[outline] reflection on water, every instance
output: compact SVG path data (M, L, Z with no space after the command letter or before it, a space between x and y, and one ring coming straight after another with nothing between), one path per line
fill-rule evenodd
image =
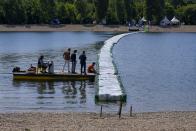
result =
M51 82L47 81L41 82L34 82L28 83L30 82L20 81L13 81L13 86L18 87L23 87L25 83L30 87L31 83L33 85L36 85L37 97L37 99L43 99L41 100L48 99L53 99L56 97L62 97L62 99L64 98L66 103L69 104L82 104L86 103L87 96L86 95L86 88L92 88L93 91L94 89L94 83L87 81L76 81L58 82ZM44 102L42 102L38 104L44 104ZM55 87L59 86L58 87L58 88ZM61 92L63 93L58 93ZM89 86L86 86L87 85ZM56 95L57 94L59 95Z
M14 66L20 66L22 70L28 69L31 63L33 66L37 66L37 61L40 55L44 55L46 61L51 60L54 62L54 67L55 71L61 71L64 63L63 56L62 58L63 53L66 48L76 49L78 50L77 59L78 60L78 56L82 53L83 50L86 51L87 59L87 65L97 60L98 53L103 44L104 40L113 35L112 33L103 33L81 32L74 33L72 32L52 32L54 33L47 32L43 33L35 32L19 32L17 33L11 32L9 33L0 33L0 98L0 111L4 112L8 111L80 111L97 111L97 106L94 101L95 91L95 83L91 83L87 81L75 82L72 81L68 82L42 82L20 81L13 81L12 74L10 74ZM76 66L76 71L79 72L80 65L79 61Z
M50 82L39 82L39 87L38 85L37 90L38 94L55 94L54 83Z
M70 101L66 101L71 104L76 103L81 103L79 104L86 103L86 90L85 92L86 88L86 81L81 81L79 87L80 88L76 88L76 82L74 81L70 81L72 82L68 82L67 85L64 86L63 91L63 92L65 96L64 98L69 100L70 98ZM76 100L73 100L74 99Z

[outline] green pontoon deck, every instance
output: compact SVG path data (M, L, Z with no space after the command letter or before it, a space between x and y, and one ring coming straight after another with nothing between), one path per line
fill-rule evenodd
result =
M21 72L14 72L13 75L13 79L16 80L24 80L41 81L81 81L85 80L94 81L95 79L95 74L85 74L87 75L80 74L64 73L51 73L53 74L47 73L37 73Z

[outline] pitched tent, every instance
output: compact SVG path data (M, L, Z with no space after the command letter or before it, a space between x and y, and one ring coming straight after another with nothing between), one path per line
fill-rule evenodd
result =
M143 16L141 20L143 22L147 22L147 21Z
M147 21L143 16L142 19L139 20L139 25L142 25L146 23Z
M179 25L180 23L180 21L174 16L172 20L171 21L172 24L175 25Z
M168 19L166 15L163 20L160 21L160 25L163 26L167 26L171 24L171 23Z

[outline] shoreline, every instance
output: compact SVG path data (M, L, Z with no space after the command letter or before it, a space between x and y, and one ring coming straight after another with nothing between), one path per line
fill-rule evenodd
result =
M45 24L43 25L0 25L0 32L79 32L83 31L86 32L129 32L128 30L128 26L122 25L85 25L73 24L75 25L70 24L64 25L53 26ZM183 26L176 27L172 27L164 28L157 26L149 26L149 32L196 32L196 25L181 25ZM132 27L131 29L137 29L136 27Z
M41 131L48 130L46 131L69 130L75 131L82 130L89 131L94 130L103 131L105 130L110 131L116 130L116 131L120 130L127 131L131 130L134 131L140 130L145 131L145 130L156 131L164 131L168 130L177 131L196 131L196 111L190 112L165 112L143 113L134 113L132 117L129 116L129 114L122 114L120 119L117 114L111 113L103 113L101 118L98 113L79 113L67 112L63 113L49 112L40 112L34 113L36 112L6 113L0 113L0 129L4 131L16 130L25 131Z
M0 25L0 32L127 32L128 30L129 29L125 26L117 25L106 26L102 25L81 25L77 24L71 25L73 24L63 25L59 25L53 26L45 24L43 25Z

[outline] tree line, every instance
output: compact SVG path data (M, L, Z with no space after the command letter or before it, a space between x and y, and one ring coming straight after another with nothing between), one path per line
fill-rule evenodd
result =
M140 20L143 16L154 24L159 24L159 22L165 15L170 19L175 16L186 24L196 24L196 4L194 0L0 0L0 24L48 24L54 19L58 19L63 24L91 24L94 22L98 23L115 24L125 24L130 21L134 19L135 20Z

